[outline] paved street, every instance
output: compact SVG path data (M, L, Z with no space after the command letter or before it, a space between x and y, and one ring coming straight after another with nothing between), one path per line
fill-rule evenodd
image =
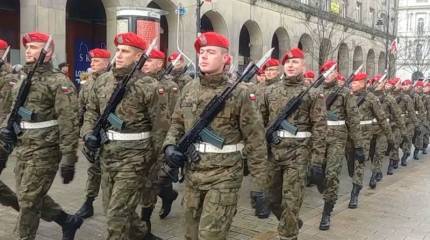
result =
M430 239L430 209L428 204L430 197L430 157L424 157L419 161L411 161L407 168L400 167L394 176L385 176L375 191L364 188L360 197L359 208L354 210L347 208L351 183L344 166L340 199L334 210L331 229L325 232L319 231L318 226L323 202L320 196L314 188L307 189L302 215L305 224L301 231L300 239L311 240L329 240L346 239L357 240L361 239L378 240L388 239L393 240L401 240ZM276 234L277 221L272 215L270 219L260 220L253 216L253 211L249 205L249 184L247 178L242 191L237 215L234 220L229 239L238 239L242 240L251 239L265 240L273 239ZM84 198L84 192L87 162L82 159L78 165L78 176L71 185L63 185L58 176L49 194L56 200L69 212L75 212L80 206ZM175 202L174 211L166 220L159 220L158 215L159 205L153 214L153 232L164 239L183 239L183 225L182 210L180 200ZM105 224L102 212L100 198L96 203L96 213L94 217L86 221L77 235L76 240L95 240L104 239L105 233ZM14 238L12 234L17 214L9 208L0 207L0 240L9 240ZM61 239L60 228L55 224L41 221L37 240ZM13 186L12 167L15 163L11 161L8 169L0 176L9 186ZM367 178L370 173L367 169ZM182 185L175 188L181 189Z

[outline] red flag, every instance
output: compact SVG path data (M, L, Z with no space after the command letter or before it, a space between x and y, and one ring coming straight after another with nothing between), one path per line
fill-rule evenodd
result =
M391 44L390 49L391 54L396 55L398 50L397 39L394 39Z

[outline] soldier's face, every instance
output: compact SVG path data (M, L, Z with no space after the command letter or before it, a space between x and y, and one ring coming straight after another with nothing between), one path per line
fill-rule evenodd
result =
M365 85L366 87L366 82L364 81L353 81L351 84L351 90L354 92L360 91L360 90L364 89Z
M208 46L200 48L199 57L199 67L201 71L202 72L208 75L213 75L222 73L224 69L224 67L229 57L227 50L223 48L214 46Z
M305 66L304 59L297 58L287 59L284 65L284 71L287 77L294 77L304 73Z
M265 75L257 75L256 79L257 79L258 82L263 83L266 79Z
M142 69L143 72L147 74L150 73L156 73L160 71L162 69L163 65L163 60L159 59L155 59L149 58L145 63Z
M404 85L403 87L402 85L402 90L405 91L409 91L411 89L411 85Z
M304 78L304 85L306 86L310 86L312 84L313 80L312 78Z
M339 80L338 79L337 84L342 87L345 85L345 81Z
M34 63L39 58L41 51L43 48L45 44L46 43L38 42L30 42L26 44L25 57L25 62L28 63ZM44 62L48 62L50 60L53 53L53 52L52 48L49 48L48 52L44 60Z
M107 67L109 63L108 59L104 58L91 58L91 62L90 67L91 65L91 70L94 72L100 72L106 70Z
M385 90L387 90L388 91L393 89L395 87L393 85L386 83L385 86Z
M279 74L279 67L277 66L273 67L267 67L265 70L265 75L266 79L272 79L276 78Z
M181 68L185 67L185 61L183 59L179 60L174 66L173 69L176 70L183 69Z
M134 62L138 61L143 52L138 49L130 46L124 45L118 45L116 50L116 54L115 67L119 69L124 68L131 66Z
M415 87L415 91L418 93L422 93L423 92L423 88L421 87Z
M328 77L327 75L327 78L323 81L326 83L331 83L335 81L336 81L337 77L338 77L338 73L336 72L331 73Z
M2 58L6 50L2 49L1 51L0 49L0 58Z

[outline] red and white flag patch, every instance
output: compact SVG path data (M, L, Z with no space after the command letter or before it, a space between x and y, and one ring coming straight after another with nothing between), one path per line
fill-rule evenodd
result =
M164 92L164 88L159 88L158 91L159 95L164 95L165 91Z
M251 101L255 101L257 98L255 94L251 93L249 96L249 98Z
M61 89L64 94L68 94L73 93L73 88L71 87L66 86L62 86Z

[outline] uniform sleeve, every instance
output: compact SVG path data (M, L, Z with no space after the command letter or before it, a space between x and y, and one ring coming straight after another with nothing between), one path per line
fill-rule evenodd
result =
M240 128L244 142L248 165L249 170L254 182L261 188L267 188L269 183L268 173L267 146L265 136L265 130L263 122L256 98L250 96L248 89L244 89L241 98L240 117L239 115Z
M261 98L263 98L259 100L260 102L260 111L261 113L264 126L267 127L269 123L270 114L269 109L269 104L267 96L270 94L268 90L270 88L266 88L263 92L262 90Z
M388 100L390 105L388 106L391 108L391 112L393 117L393 121L395 121L396 125L400 130L402 135L405 135L405 131L406 129L404 120L402 116L401 115L401 111L399 106L394 98L391 97L386 99Z
M326 146L327 122L327 115L325 99L324 95L321 93L316 93L312 95L312 102L311 107L309 112L310 114L310 118L312 126L311 131L312 131L311 144L312 145L311 150L311 163L315 165L321 165L324 159Z
M391 128L387 120L387 117L382 108L377 98L376 97L372 97L371 102L372 111L376 118L380 127L382 128L385 135L386 135L387 139L393 140L393 136Z
M413 101L411 98L405 97L407 110L408 112L409 118L416 127L418 121L417 116L415 112L415 109Z
M55 112L57 116L58 125L59 129L59 138L60 149L63 159L63 164L72 165L77 161L76 153L77 151L79 137L78 116L78 105L77 92L71 82L66 79L64 79L62 84L58 86L55 98Z
M356 98L355 96L348 93L344 93L345 95L345 100L344 104L345 104L346 117L345 122L348 129L348 133L354 144L354 146L358 146L356 147L362 146L362 138L360 122L361 118L361 115L358 108Z
M81 137L82 137L89 133L93 128L97 120L100 115L100 108L98 98L98 90L97 83L93 83L96 84L89 90L87 98L88 98L86 104L86 109L84 115L84 120L82 128L81 126L81 131L80 133Z
M176 105L172 115L171 124L163 144L163 148L168 145L172 145L176 144L179 139L180 138L185 134L184 117L180 106L183 100L184 95L182 94L176 103Z
M176 103L180 95L180 92L178 84L174 83L176 82L171 81L172 86L171 87L169 95L169 111L170 115L172 115L176 105Z

